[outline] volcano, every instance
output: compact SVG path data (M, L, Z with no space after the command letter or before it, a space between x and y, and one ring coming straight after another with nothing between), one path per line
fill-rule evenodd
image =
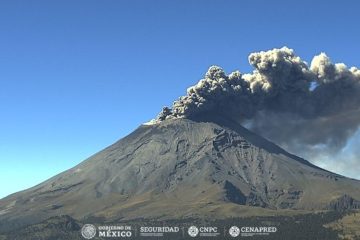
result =
M263 215L290 212L302 212L327 209L338 210L360 208L360 181L348 178L322 169L301 158L287 152L273 143L250 131L233 121L219 117L204 117L193 119L182 118L166 120L155 124L140 126L132 133L74 167L30 189L10 195L0 201L0 231L9 231L40 222L58 215L67 215L80 220L95 218L109 221L119 219L171 219L205 217L224 218L251 215Z

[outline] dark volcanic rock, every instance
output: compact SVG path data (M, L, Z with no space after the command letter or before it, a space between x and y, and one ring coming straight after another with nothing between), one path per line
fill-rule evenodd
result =
M245 205L247 200L247 197L237 188L231 183L229 181L225 181L224 189L226 190L226 199L227 199L232 202L239 204Z
M351 194L353 199L360 199L360 182L324 170L313 165L307 161L291 154L265 139L249 131L236 123L215 117L194 120L183 119L168 120L152 125L142 125L131 134L76 166L30 189L12 195L0 200L0 232L8 231L31 224L35 224L54 216L68 215L76 219L102 219L109 221L113 219L162 218L174 219L192 216L237 217L254 209L258 212L273 213L274 209L324 209L331 205L334 209L357 205L357 201L345 198L334 205L329 199ZM64 228L77 226L70 223Z
M328 205L327 209L332 210L342 211L346 210L355 209L360 209L360 201L356 200L350 196L346 194L333 201Z

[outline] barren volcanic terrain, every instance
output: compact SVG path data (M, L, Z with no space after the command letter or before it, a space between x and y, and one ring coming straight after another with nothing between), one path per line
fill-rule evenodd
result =
M346 210L360 208L360 181L347 178L319 168L305 160L289 153L267 140L251 132L235 122L216 117L204 117L200 119L172 119L149 125L142 125L131 134L74 167L30 189L10 195L0 201L0 232L7 232L33 224L37 224L54 216L67 215L80 221L91 219L100 219L107 222L118 220L127 221L142 219L176 220L190 218L209 218L224 219L235 217L283 215L288 216L313 212L317 210Z

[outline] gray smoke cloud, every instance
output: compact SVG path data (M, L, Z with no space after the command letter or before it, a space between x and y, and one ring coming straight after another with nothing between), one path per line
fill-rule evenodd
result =
M195 85L187 89L187 94L174 102L171 108L165 107L158 116L157 121L174 118L192 118L204 113L218 114L238 121L259 134L268 138L296 153L306 152L302 156L312 152L314 146L323 150L335 152L344 147L347 141L358 129L360 122L360 70L355 67L348 68L344 63L333 64L328 56L324 52L313 58L310 65L295 54L293 50L286 47L249 54L249 62L254 69L252 73L242 74L238 70L227 75L222 68L215 66L210 67L203 78Z

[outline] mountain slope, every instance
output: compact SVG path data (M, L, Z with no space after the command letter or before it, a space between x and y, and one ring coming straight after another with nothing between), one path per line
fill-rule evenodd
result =
M9 230L29 224L33 224L57 215L68 215L77 219L96 218L108 220L115 219L158 218L175 218L201 216L210 216L224 217L246 215L263 215L296 210L300 212L317 209L348 208L358 208L360 197L360 181L346 178L319 168L300 158L288 153L276 145L249 131L236 123L212 116L210 122L205 118L196 120L182 119L167 120L153 125L142 125L131 134L76 166L30 189L8 196L0 201L0 231Z

